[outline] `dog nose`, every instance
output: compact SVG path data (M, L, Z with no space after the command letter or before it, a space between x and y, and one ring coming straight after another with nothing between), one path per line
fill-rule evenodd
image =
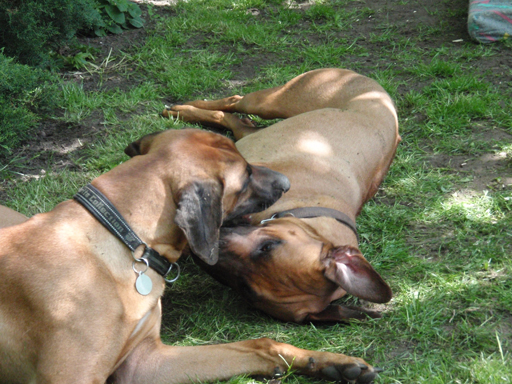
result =
M267 182L267 186L270 185L274 192L284 193L290 189L290 182L288 178L283 174L279 172L270 169L266 167L256 166L252 168L257 171L261 178Z
M283 193L285 193L289 190L291 185L289 180L285 175L278 172L274 172L277 174L276 180L273 184L273 187L278 190L279 190Z

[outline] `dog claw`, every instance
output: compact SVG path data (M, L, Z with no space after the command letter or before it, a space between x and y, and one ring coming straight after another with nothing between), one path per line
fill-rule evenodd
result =
M277 378L275 379L282 377L284 373L282 369L280 367L276 367L274 370L273 378Z

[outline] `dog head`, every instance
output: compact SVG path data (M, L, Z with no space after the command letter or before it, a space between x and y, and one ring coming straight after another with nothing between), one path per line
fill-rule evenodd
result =
M372 302L383 303L391 300L391 290L381 277L366 260L358 249L350 246L335 247L301 219L290 217L273 220L260 226L225 228L221 229L220 251L219 262L214 266L207 266L199 261L200 265L216 279L240 292L252 305L276 318L286 321L302 322L307 321L341 321L350 318L365 318L366 314L372 316L372 312L356 311L329 304L347 293Z
M174 219L175 224L181 228L185 235L192 251L206 264L214 264L218 258L218 245L219 231L223 221L266 209L291 187L288 179L283 175L270 169L249 164L240 154L232 141L221 135L196 129L166 131L145 136L128 146L124 152L130 156L153 156L166 159L166 162L155 162L155 167L166 167L160 171L163 181L170 185L176 211Z

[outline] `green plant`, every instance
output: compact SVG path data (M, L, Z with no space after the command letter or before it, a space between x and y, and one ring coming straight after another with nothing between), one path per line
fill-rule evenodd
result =
M103 19L94 26L94 33L98 36L105 36L109 32L116 34L122 33L123 29L136 28L140 28L144 25L144 21L141 17L142 13L140 7L136 4L127 0L98 0L98 7Z
M89 63L95 59L95 55L98 53L98 49L84 44L80 44L73 47L72 54L64 55L59 55L59 57L62 62L66 67L70 67L74 69L83 69L87 67Z
M72 41L78 31L89 29L101 22L101 17L96 8L95 0L33 0L29 1L13 0L0 0L0 24L2 28L0 35L0 46L5 48L5 55L16 57L22 63L40 67L51 67L56 65L55 60L51 54L58 48Z

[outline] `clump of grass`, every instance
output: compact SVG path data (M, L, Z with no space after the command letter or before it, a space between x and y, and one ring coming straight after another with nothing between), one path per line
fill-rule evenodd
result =
M33 133L39 122L44 115L57 106L60 94L59 89L59 79L54 75L46 71L32 68L18 63L12 58L6 57L0 50L0 156L8 154L18 146L21 141Z

